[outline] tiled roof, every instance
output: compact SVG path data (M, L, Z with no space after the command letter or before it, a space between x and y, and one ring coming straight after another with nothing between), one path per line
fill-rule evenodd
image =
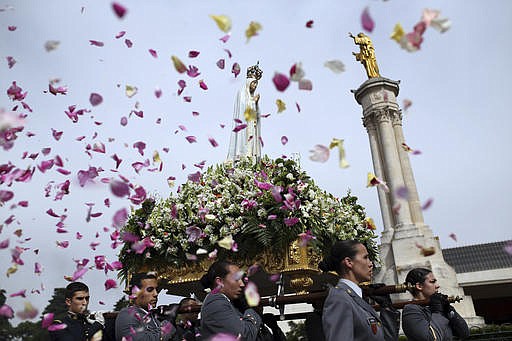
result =
M487 270L507 268L512 268L512 254L507 253L504 247L512 248L512 240L491 243L471 245L467 246L445 249L442 250L445 261L455 269L456 273L463 273Z

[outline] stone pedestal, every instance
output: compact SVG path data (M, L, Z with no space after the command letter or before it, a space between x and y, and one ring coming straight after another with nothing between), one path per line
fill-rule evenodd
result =
M375 282L381 282L389 285L403 283L409 270L418 267L430 268L438 280L443 294L464 297L463 301L454 305L456 309L467 321L469 325L483 325L483 319L476 316L471 296L465 296L463 290L458 284L455 271L444 261L438 238L433 235L431 229L424 223L422 211L408 154L401 145L405 143L402 127L402 115L396 100L399 90L399 82L381 77L369 79L353 92L356 100L363 108L363 123L368 133L375 175L387 183L390 192L385 192L381 185L377 189L384 227L381 238L380 252L382 269L376 276ZM420 247L434 250L434 254L427 256L422 255ZM407 198L402 198L396 195L398 189L407 189ZM410 293L397 295L396 299L411 299Z

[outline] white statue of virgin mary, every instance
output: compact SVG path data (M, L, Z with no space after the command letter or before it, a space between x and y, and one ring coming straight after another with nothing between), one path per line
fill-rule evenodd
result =
M246 124L246 127L236 132L232 131L227 159L233 161L237 160L244 156L250 156L255 160L259 160L261 156L261 146L260 115L258 103L261 96L255 92L260 78L262 77L262 73L257 64L248 68L246 81L242 88L238 91L234 106L233 118L235 127Z

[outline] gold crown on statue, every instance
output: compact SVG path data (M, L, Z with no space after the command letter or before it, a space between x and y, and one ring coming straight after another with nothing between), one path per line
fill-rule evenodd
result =
M253 78L257 80L260 80L262 76L263 72L259 67L259 62L258 60L257 64L252 66L247 69L247 78Z

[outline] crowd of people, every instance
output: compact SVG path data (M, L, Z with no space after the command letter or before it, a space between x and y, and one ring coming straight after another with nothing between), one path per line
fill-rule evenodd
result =
M287 340L273 314L264 314L261 306L250 307L244 298L245 275L237 265L229 261L215 261L201 279L201 283L208 293L202 303L194 298L185 298L178 304L157 306L159 289L158 276L154 273L139 273L132 276L129 283L130 305L118 312L114 319L106 319L102 313L90 314L87 309L90 297L88 286L80 282L73 282L66 287L65 301L69 311L62 321L53 322L64 326L50 332L51 339L59 341L84 340L88 341L111 340L121 341L156 340L190 341L199 340L216 340L280 341ZM315 310L308 314L305 322L307 338L315 341L354 340L398 340L400 325L400 312L393 307L389 294L376 294L364 295L359 283L371 281L373 264L364 245L354 240L345 240L334 243L329 256L318 265L322 271L335 271L339 276L339 282L330 288L324 303L314 305ZM433 273L429 269L417 268L409 272L406 279L414 300L429 300L429 305L407 304L402 311L402 329L409 340L452 340L453 336L463 339L469 336L468 326L443 294L439 293L439 286ZM380 314L368 303L369 299L379 304Z

